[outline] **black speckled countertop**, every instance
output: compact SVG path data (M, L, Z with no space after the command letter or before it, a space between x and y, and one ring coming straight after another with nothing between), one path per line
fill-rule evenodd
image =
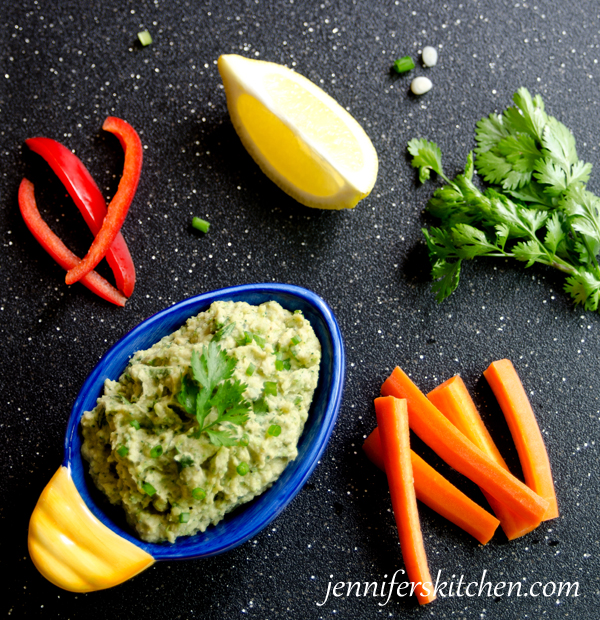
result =
M340 618L597 619L600 602L599 436L600 426L600 316L574 307L562 291L563 277L547 269L489 260L466 265L458 292L439 306L430 291L428 261L420 230L426 220L422 212L435 184L419 186L404 147L411 137L428 137L442 146L446 171L458 173L473 142L475 122L505 108L520 85L543 95L547 110L574 131L580 157L595 164L589 188L600 194L598 85L600 80L600 9L594 0L577 2L465 0L461 2L293 0L106 2L22 0L4 7L0 19L0 378L0 508L3 617L19 618ZM66 421L81 384L105 350L140 321L172 303L198 293L235 284L273 281L294 283L316 291L333 307L347 344L347 378L344 402L330 444L308 484L280 517L255 538L227 554L204 560L157 564L129 582L107 591L80 596L60 590L40 576L27 555L27 522L40 493L61 462ZM427 391L459 371L512 468L520 471L508 430L482 373L493 359L512 358L531 397L553 464L561 516L511 544L500 531L485 548L423 506L420 513L432 573L443 580L488 581L543 585L578 582L578 596L451 596L420 609L412 599L353 594L325 599L329 582L382 582L403 567L385 479L364 457L359 446L375 425L373 402L383 380L398 363ZM303 208L276 188L259 170L242 147L230 123L216 63L219 54L231 52L286 64L321 85L361 122L379 152L380 170L374 192L353 211L329 212ZM92 238L49 167L23 145L26 138L40 134L63 142L81 157L108 197L115 191L124 158L117 140L100 129L106 115L123 117L139 131L145 148L142 180L123 230L138 270L137 288L124 310L104 302L80 286L65 287L63 271L44 254L22 222L15 198L23 175L35 182L42 214L74 251L84 254ZM430 44L439 47L438 66L413 70L432 79L434 88L421 99L408 94L410 78L391 74L393 60ZM413 446L478 501L485 502L478 489L444 466L416 439ZM202 216L213 224L207 236L190 228L191 215ZM143 49L135 40L138 30L149 29L155 42Z

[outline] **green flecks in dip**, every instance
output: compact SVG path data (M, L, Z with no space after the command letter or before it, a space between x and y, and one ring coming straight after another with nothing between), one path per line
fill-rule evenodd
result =
M118 381L106 380L103 394L92 411L86 412L82 419L83 444L81 453L89 463L92 478L113 504L122 504L128 520L142 539L149 542L174 541L178 536L194 534L221 520L225 514L266 490L297 455L297 446L317 384L321 352L320 344L309 323L299 312L291 313L272 301L256 306L241 302L215 302L207 311L189 319L185 325L147 350L135 353ZM208 360L209 350L231 366L231 376L213 387L209 395L215 402L214 406L195 409L195 390L202 394L202 386L192 368L192 358L197 369ZM237 405L223 405L216 394L226 381L245 387Z

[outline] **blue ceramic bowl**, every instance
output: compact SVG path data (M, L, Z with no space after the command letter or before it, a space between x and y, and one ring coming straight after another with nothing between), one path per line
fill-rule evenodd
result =
M270 523L290 502L300 490L314 469L329 439L340 408L345 374L345 358L342 337L332 311L322 299L310 291L296 286L281 284L250 284L223 289L196 296L178 303L144 321L120 340L106 353L85 382L74 404L67 430L63 465L70 469L75 486L88 507L99 520L120 536L146 551L157 560L206 557L230 550L254 536ZM180 538L174 543L155 544L143 542L121 527L102 509L109 504L95 501L98 492L87 485L93 485L84 474L88 463L82 462L80 424L83 413L93 408L102 391L105 378L117 380L134 352L148 348L163 337L178 329L187 319L207 309L213 301L227 301L246 301L254 306L273 299L292 312L298 308L310 322L322 346L322 358L319 381L304 431L300 439L297 458L287 466L282 475L269 490L243 507L236 510L215 526L211 526L203 533Z

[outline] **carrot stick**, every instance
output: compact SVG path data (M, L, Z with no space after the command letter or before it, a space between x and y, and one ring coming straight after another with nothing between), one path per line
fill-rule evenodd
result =
M425 396L401 369L397 367L382 386L382 395L406 398L410 428L446 462L509 507L514 512L529 520L541 519L547 509L549 503L487 456L469 440L448 420L439 411Z
M382 450L394 514L398 530L402 554L408 578L412 583L416 595L421 605L431 602L436 598L427 562L417 508L410 452L408 415L405 401L389 397L381 397L374 400L380 434Z
M428 506L433 510L473 536L482 544L486 544L493 536L499 524L498 520L463 493L413 451L410 451L416 498ZM363 449L370 460L385 472L379 429L375 428L373 432L368 436L363 445Z
M427 398L469 439L486 454L507 471L510 471L489 433L462 379L458 375L449 379L427 394ZM530 521L526 520L512 512L502 503L482 489L483 493L495 514L499 519L502 527L508 539L512 540L524 535L536 528L539 524L540 520Z
M438 386L427 394L427 398L438 408L440 412L476 445L506 469L506 464L481 418L465 385L460 376L456 375Z
M543 515L543 520L548 520L559 516L554 484L549 460L543 438L523 385L513 365L510 360L504 359L492 363L484 374L498 401L506 419L517 450L527 485L548 502L547 512Z

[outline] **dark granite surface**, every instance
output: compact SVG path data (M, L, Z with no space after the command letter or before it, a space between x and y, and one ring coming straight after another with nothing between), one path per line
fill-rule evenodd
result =
M421 239L422 212L434 185L419 187L406 155L405 142L414 136L435 139L443 149L446 169L454 175L473 146L474 124L483 116L506 107L518 86L543 94L547 109L575 132L580 157L595 164L590 187L600 193L599 152L600 9L594 0L576 2L463 0L454 2L301 0L107 2L21 0L4 6L0 18L0 244L0 378L0 458L2 609L13 618L345 618L412 617L500 619L597 618L599 603L599 373L600 317L574 307L562 291L561 275L500 260L467 264L459 291L438 307L429 289L427 256ZM227 285L263 281L291 282L315 290L333 307L345 338L348 363L344 404L328 449L304 490L267 530L232 552L206 560L160 563L129 582L105 592L79 596L57 589L40 576L27 555L27 522L38 496L60 463L67 417L82 382L104 351L138 322L177 300ZM485 548L425 507L420 512L432 572L443 580L470 581L521 582L525 593L533 582L579 582L578 596L451 596L420 609L408 598L354 595L325 599L329 581L380 582L403 566L384 477L361 455L360 444L374 426L373 401L386 374L398 363L426 390L460 371L512 468L520 471L508 431L481 373L494 358L511 357L521 374L544 433L556 479L561 517L510 544L501 532ZM304 208L279 191L252 162L231 127L215 62L219 54L233 52L286 64L320 84L362 123L380 155L380 173L373 193L352 211L328 212ZM75 149L109 197L117 186L123 159L118 141L100 130L106 115L122 116L138 130L146 149L142 180L123 230L139 273L134 295L123 310L102 301L80 286L66 287L63 273L35 243L18 214L16 192L24 174L36 183L41 212L72 249L83 255L92 238L50 169L24 146L25 138L44 134ZM431 77L434 89L419 100L408 93L410 78L390 74L392 60L429 44L439 46L438 66L413 72ZM442 465L415 439L414 446L478 501L485 502L477 489ZM191 214L207 218L213 226L205 237L190 227ZM136 32L148 28L155 42L145 49L136 43Z

